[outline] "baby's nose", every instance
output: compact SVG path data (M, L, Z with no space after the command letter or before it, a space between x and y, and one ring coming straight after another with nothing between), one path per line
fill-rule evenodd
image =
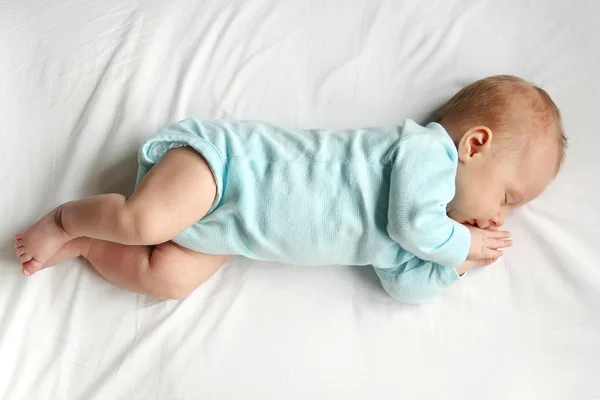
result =
M495 227L499 227L503 225L505 220L506 215L505 212L502 211L499 213L494 217L490 220L490 225Z

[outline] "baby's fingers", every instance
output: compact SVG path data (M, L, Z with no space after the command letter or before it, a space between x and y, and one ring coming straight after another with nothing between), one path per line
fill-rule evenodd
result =
M512 240L506 240L489 238L486 241L486 247L493 249L497 249L509 247L513 244Z
M478 267L482 267L487 266L497 261L497 258L484 258L486 259L481 259L477 261L477 265Z
M507 239L511 236L510 232L506 231L501 231L486 229L485 232L485 236L489 238L500 239Z
M486 259L493 259L501 257L504 254L503 251L495 249L490 248L486 248L483 253L483 258Z

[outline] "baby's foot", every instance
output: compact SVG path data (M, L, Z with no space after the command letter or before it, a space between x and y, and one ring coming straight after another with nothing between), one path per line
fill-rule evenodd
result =
M23 233L15 235L15 248L17 256L21 259L24 275L29 276L42 269L45 263L68 241L72 239L64 230L60 221L62 206L60 206L43 217Z

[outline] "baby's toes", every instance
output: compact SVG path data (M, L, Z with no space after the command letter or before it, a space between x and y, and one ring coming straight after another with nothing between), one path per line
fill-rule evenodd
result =
M43 268L43 264L35 260L30 258L29 262L24 262L22 265L22 272L25 276L29 276L42 269Z
M21 261L21 263L25 263L30 261L33 258L26 251L25 249L23 240L15 238L15 244L14 242L15 252L17 256Z
M18 253L21 251L23 251L24 246L23 241L19 239L15 239L14 242L14 248L17 255L17 256L21 255Z
M20 249L23 251L19 251L18 255L22 263L24 263L28 262L33 259L33 257L27 253L26 253L24 249Z
M28 257L26 254L25 249L25 245L23 244L23 240L15 238L15 253L21 260L21 262L29 261L32 257L26 258Z
M25 245L25 240L22 238L17 238L19 239L15 239L14 242L15 248L22 247L26 246Z

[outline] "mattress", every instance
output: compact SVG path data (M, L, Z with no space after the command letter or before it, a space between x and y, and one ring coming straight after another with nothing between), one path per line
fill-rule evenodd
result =
M600 213L597 208L600 136L593 125L600 106L599 2L523 1L249 0L107 0L99 2L68 0L0 0L0 213L0 399L600 399ZM337 129L402 123L407 117L424 123L434 110L461 87L481 77L503 73L519 75L545 88L561 108L570 145L562 172L541 197L510 215L506 225L516 243L497 264L474 271L438 298L419 306L404 305L387 296L369 267L303 267L235 258L184 301L164 301L120 290L99 276L83 260L73 260L25 279L12 249L12 235L63 201L106 192L132 193L136 171L136 150L143 141L167 123L187 117L262 120L290 127Z

